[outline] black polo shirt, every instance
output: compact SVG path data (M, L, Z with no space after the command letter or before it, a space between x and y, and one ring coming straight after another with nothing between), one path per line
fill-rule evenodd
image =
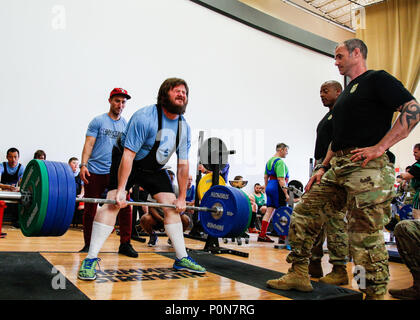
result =
M383 70L377 71L369 70L351 81L341 94L337 100L333 110L333 124L332 151L342 150L351 147L366 147L376 145L385 135L390 130L393 114L398 107L415 98L405 89L401 82Z
M316 139L314 156L316 160L318 160L325 157L332 139L332 113L330 110L322 119L319 123L316 130L317 131L317 135Z

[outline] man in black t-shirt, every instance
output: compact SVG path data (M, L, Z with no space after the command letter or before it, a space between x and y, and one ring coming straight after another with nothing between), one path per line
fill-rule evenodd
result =
M267 281L267 285L274 288L286 290L295 289L302 291L313 291L308 272L310 250L327 216L313 218L310 213L316 208L328 211L341 210L347 206L347 213L350 254L354 261L355 267L354 272L359 284L359 289L366 294L366 299L383 299L386 292L389 279L388 256L384 241L383 228L389 222L391 214L391 201L395 195L394 184L394 167L385 153L387 149L406 137L420 120L420 106L410 93L404 88L401 82L384 71L368 71L366 66L367 48L363 41L356 39L350 39L338 45L335 50L335 63L341 75L348 76L351 80L338 99L333 110L333 131L331 147L320 168L310 179L305 189L307 191L294 209L289 230L289 241L292 249L286 260L293 265L282 278ZM399 110L400 114L391 130L392 115Z
M349 281L346 268L348 253L348 245L347 224L345 218L346 214L345 210L320 213L328 216L316 240L312 249L309 267L309 274L315 278L320 278L320 282L337 285L346 285ZM320 95L323 105L329 109L329 110L319 123L316 130L317 134L314 154L316 161L313 175L320 168L325 157L332 139L332 114L335 103L342 91L342 87L339 82L331 80L322 84L320 91ZM323 245L326 236L329 255L329 262L334 265L331 272L323 277L323 272L321 264L321 260L324 254L323 249ZM315 211L312 213L317 216L318 212Z

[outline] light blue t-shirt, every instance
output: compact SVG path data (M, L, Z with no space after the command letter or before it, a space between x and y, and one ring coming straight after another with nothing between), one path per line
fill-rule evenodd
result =
M129 121L126 129L121 138L122 144L125 147L136 153L135 160L141 160L150 152L155 142L158 129L158 114L156 105L152 105L143 108L135 112ZM170 153L175 147L178 128L178 118L174 120L168 119L162 111L162 127L160 135L160 144L156 155L158 163L164 164L170 159ZM176 152L179 159L188 160L188 155L191 144L191 135L190 128L183 116L181 116L182 129L182 135L180 139L179 147Z
M88 171L97 174L109 174L112 158L112 149L117 139L125 129L127 124L126 120L122 117L118 120L111 119L107 113L105 113L94 118L90 123L85 136L91 136L96 138L96 140L90 157L88 161Z
M19 166L19 164L15 165L17 166L13 168L9 166L8 162L6 162L6 165L8 174L13 175L15 174ZM25 168L26 167L22 164L19 170L18 176L18 180L20 180L23 176ZM2 175L4 171L4 167L2 162L0 162L0 176Z

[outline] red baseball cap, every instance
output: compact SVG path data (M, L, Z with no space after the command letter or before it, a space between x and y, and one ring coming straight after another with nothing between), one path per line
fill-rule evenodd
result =
M121 95L126 97L127 99L127 100L131 98L132 97L128 94L127 90L120 88L115 88L111 91L109 99L110 98L111 98L115 95Z

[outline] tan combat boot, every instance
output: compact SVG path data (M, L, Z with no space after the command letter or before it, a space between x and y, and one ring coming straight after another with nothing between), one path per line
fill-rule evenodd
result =
M395 298L405 300L420 300L420 272L412 272L414 280L413 285L412 287L404 289L389 289L389 294Z
M310 260L309 267L309 275L314 278L319 278L323 277L323 272L321 262L320 260Z
M304 292L310 292L314 290L311 284L308 272L308 265L304 264L293 264L289 270L287 274L278 279L269 280L266 282L267 286L273 288L283 290L289 290L293 289Z
M366 294L364 301L365 300L384 300L384 295L372 294Z
M335 285L346 285L349 283L349 279L347 273L346 266L344 265L335 265L334 264L333 269L330 273L323 277L319 279L319 282Z

